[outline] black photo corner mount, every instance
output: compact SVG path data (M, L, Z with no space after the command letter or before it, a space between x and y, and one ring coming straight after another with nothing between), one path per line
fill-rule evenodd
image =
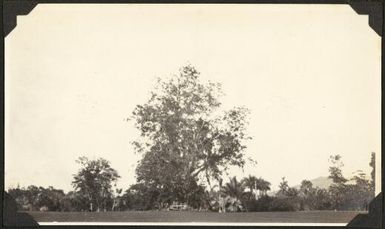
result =
M348 0L348 4L352 7L355 12L360 15L368 15L369 18L368 21L369 26L380 36L382 37L384 24L383 26L383 1L360 0L359 0Z
M359 214L352 219L347 225L347 227L370 228L383 228L382 222L383 214L383 196L382 192L376 196L370 203L369 206L369 210L368 214Z
M35 227L40 225L27 213L17 211L17 204L15 200L5 191L4 190L3 203L3 226L8 227Z
M76 3L76 1L66 0L5 0L2 2L3 6L3 33L4 39L17 25L17 15L27 15L40 3ZM383 22L384 16L384 3L380 0L346 0L346 4L349 4L356 13L360 15L368 15L368 25L382 38L384 26ZM382 228L385 226L383 222L385 201L382 192L371 201L368 214L359 214L350 221L347 225L347 227L358 228ZM39 225L29 214L25 213L17 212L16 202L7 192L3 191L2 206L2 218L3 226L8 227L35 227ZM315 1L308 0L298 1L285 0L281 1L276 1L275 3L310 3L325 4L332 3L334 1L328 2L327 0ZM274 3L273 0L263 1L249 1L246 3ZM92 1L92 0L87 3L108 3L108 1L103 0L97 1L99 0ZM211 1L210 0L206 3L227 3L225 0ZM140 1L124 1L120 1L120 3L140 3ZM229 1L228 3L236 3L238 1ZM205 1L198 0L198 2L205 3ZM79 2L85 3L84 1L80 0ZM182 0L183 3L189 3ZM116 2L112 0L111 3ZM146 0L141 3L147 2ZM177 4L179 1L175 1ZM159 1L161 4L162 0Z
M5 38L17 25L17 16L20 15L28 15L35 7L38 3L38 2L31 0L4 0L3 3L3 34Z

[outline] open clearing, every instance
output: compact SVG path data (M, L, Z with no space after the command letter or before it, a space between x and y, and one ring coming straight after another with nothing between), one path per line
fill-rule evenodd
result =
M250 223L347 223L358 214L367 212L347 211L312 211L290 212L258 212L228 213L206 212L197 212L177 211L173 212L169 211L127 211L123 212L27 212L38 222L217 222Z

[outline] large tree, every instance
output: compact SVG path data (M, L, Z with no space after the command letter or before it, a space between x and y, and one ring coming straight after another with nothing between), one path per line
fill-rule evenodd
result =
M330 156L329 161L332 165L328 168L330 173L329 177L333 182L329 188L329 190L333 200L333 207L336 209L341 209L346 201L348 187L345 183L349 180L343 176L342 171L341 169L344 165L341 160L341 156L337 154L338 155L334 155Z
M157 86L151 93L151 97L145 104L137 105L133 112L132 118L140 131L141 137L133 143L137 152L143 155L136 169L137 180L155 188L164 194L169 192L170 199L189 203L192 199L196 199L195 193L201 193L201 186L204 180L209 184L214 179L218 180L229 165L241 166L245 164L244 154L245 146L244 141L248 138L245 133L247 109L238 107L216 115L221 104L219 98L222 93L220 84L211 82L205 83L200 82L200 73L192 66L181 67L180 73L166 80L159 78Z
M88 201L90 205L90 209L88 210L94 211L107 210L108 205L112 200L113 193L112 186L117 180L120 176L118 175L117 171L110 166L110 162L102 158L95 160L90 160L86 157L81 157L76 161L82 166L78 173L74 175L74 179L72 184L77 194L85 197Z

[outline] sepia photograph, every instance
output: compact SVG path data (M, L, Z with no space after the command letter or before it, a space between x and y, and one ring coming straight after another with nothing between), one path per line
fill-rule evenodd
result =
M140 225L265 226L348 226L381 227L382 216L381 173L381 56L382 28L371 14L362 14L359 7L345 4L40 4L27 5L18 13L5 15L4 44L4 186L3 223L9 226L38 225Z

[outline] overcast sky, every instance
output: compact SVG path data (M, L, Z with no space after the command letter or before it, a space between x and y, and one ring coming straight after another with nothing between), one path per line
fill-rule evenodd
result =
M372 150L380 155L380 38L368 25L368 17L358 15L347 5L100 5L39 4L28 16L18 16L18 26L6 37L5 50L5 187L26 186L31 184L71 190L72 176L79 168L75 161L80 155L92 158L105 157L121 175L119 186L125 188L135 182L135 167L140 155L134 155L130 142L138 135L132 124L124 121L131 113L135 105L145 103L156 78L176 73L181 66L189 63L199 69L203 81L209 80L222 83L225 95L222 100L225 109L241 105L251 109L249 132L254 139L248 143L247 155L258 161L257 166L246 166L244 170L231 168L230 175L244 176L251 174L271 181L275 190L284 175L291 185L296 185L302 180L328 175L328 159L331 154L340 154L345 165L343 170L346 176L359 169L370 172L369 161Z

